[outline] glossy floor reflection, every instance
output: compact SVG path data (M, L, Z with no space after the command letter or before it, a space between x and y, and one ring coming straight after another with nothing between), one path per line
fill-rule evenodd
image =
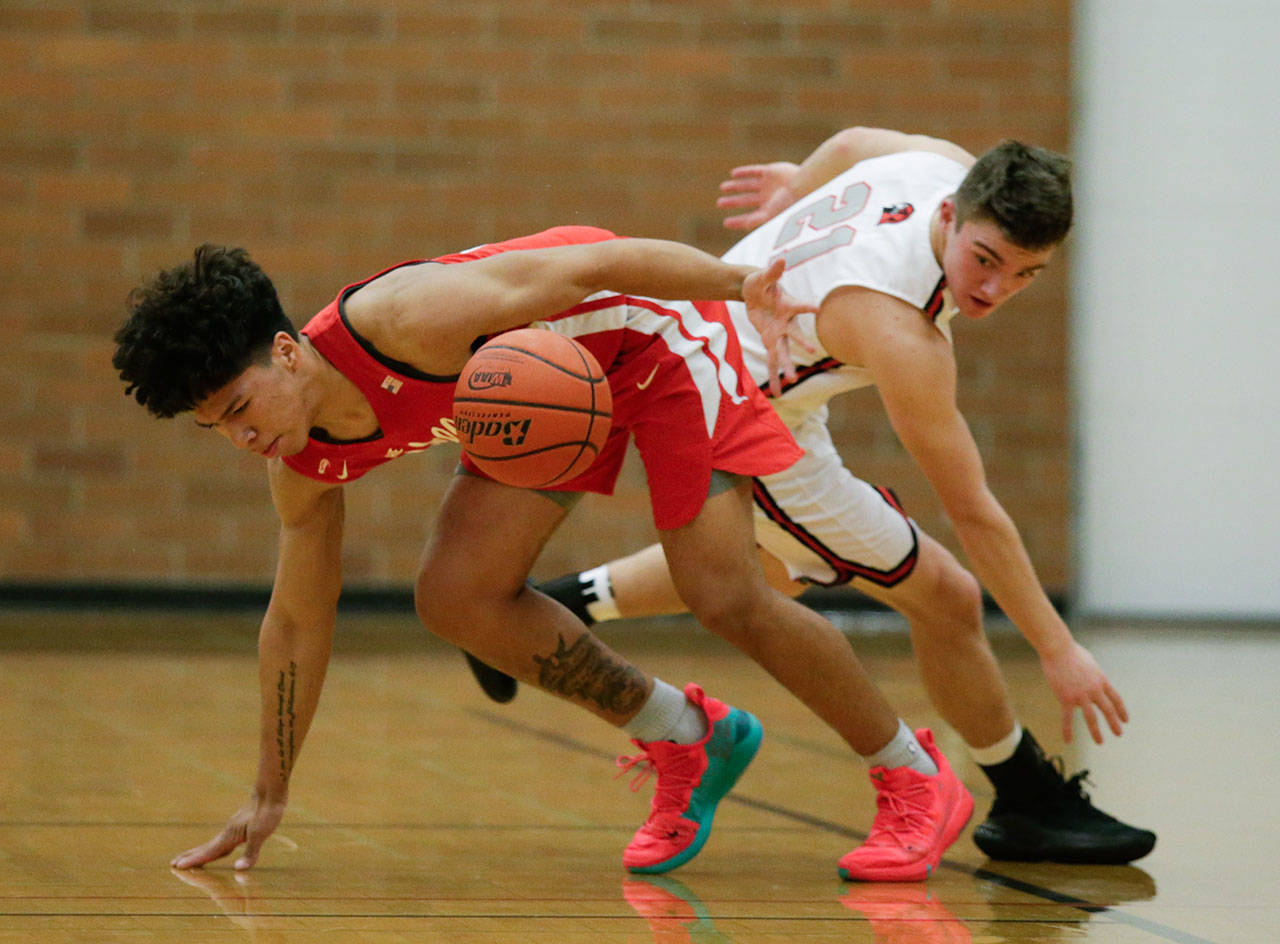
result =
M1280 763L1267 735L1280 728L1280 636L1275 627L1095 626L1081 631L1128 701L1134 719L1126 736L1101 748L1078 743L1064 753L1069 771L1087 767L1100 806L1160 833L1156 851L1134 866L1093 868L990 862L963 835L928 884L866 885L839 881L834 861L860 840L873 812L871 788L839 742L756 667L690 623L677 620L610 630L609 641L673 683L695 680L761 717L767 736L756 762L721 808L713 837L697 860L663 877L628 876L619 865L621 849L647 809L648 788L634 795L613 774L612 758L630 747L618 733L537 692L525 691L508 707L486 702L455 651L422 639L410 617L344 617L325 697L295 776L290 812L253 872L236 875L227 864L179 874L166 866L170 856L211 836L242 800L252 779L256 744L255 616L12 612L0 620L0 942L594 942L856 942L933 944L1039 942L1270 944L1280 938L1280 904L1267 869L1280 831L1271 812ZM893 620L859 617L850 624L853 643L911 723L937 726ZM1056 708L1038 681L1038 664L1016 639L996 633L1019 712L1053 752ZM938 737L985 813L991 793L947 728Z

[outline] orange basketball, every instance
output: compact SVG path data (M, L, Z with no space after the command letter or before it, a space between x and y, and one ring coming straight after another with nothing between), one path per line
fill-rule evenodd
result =
M530 488L548 487L570 480L586 470L597 458L611 427L612 399L608 383L596 358L578 342L549 330L524 328L504 333L488 341L473 354L461 373L454 395L454 421L461 446L478 467L496 480L514 486Z

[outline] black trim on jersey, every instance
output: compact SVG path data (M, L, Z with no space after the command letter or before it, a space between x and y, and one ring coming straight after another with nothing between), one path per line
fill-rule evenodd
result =
M919 556L919 539L914 526L907 522L912 534L912 548L899 564L888 570L879 569L842 558L801 525L791 520L769 492L761 480L757 478L753 480L753 499L769 519L818 556L836 573L835 578L828 582L805 577L804 582L818 586L833 587L850 583L856 576L882 587L890 588L898 584L913 572ZM882 499L906 519L907 515L892 490L883 487L873 486Z
M932 293L928 302L924 307L925 313L929 316L931 320L936 322L938 315L942 312L944 303L944 292L947 286L945 274L939 281Z
M308 435L309 439L325 444L339 446L357 445L378 440L383 438L383 433L380 428L368 436L362 438L346 440L334 438L324 428L314 427L309 430Z
M781 392L785 394L811 378L843 366L843 363L832 357L828 357L814 363L797 368L795 380L791 381L782 380ZM763 389L767 396L771 396L766 385Z
M367 354L383 366L405 377L416 380L430 382L456 382L461 374L447 375L433 375L420 370L407 363L396 360L383 354L353 328L345 313L345 304L348 298L357 291L383 275L405 266L424 264L432 260L424 260L415 262L407 262L393 267L366 281L350 286L342 292L338 304L338 313L342 323L354 339Z
M828 357L812 364L797 368L795 381L782 380L781 392L785 393L795 388L807 380L826 372L837 369L846 365L832 357ZM944 293L947 286L945 275L939 280L923 310L934 323L943 310L945 299ZM767 397L773 397L766 386L762 387Z

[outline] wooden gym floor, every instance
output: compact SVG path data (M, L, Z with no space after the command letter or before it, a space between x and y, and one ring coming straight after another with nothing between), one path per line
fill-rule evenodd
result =
M718 814L715 834L699 858L667 876L645 880L625 875L618 856L650 800L613 777L613 758L630 747L618 732L538 692L526 690L508 707L485 701L456 652L423 637L411 616L345 615L322 706L294 777L290 810L253 872L237 876L225 861L202 871L171 872L169 857L212 836L246 796L255 767L257 710L254 648L257 614L0 610L0 942L505 942L709 944L814 941L940 944L1014 942L1108 942L1112 944L1271 944L1280 939L1280 898L1271 869L1278 843L1280 633L1277 626L1095 625L1079 630L1129 702L1133 720L1126 736L1101 748L1078 742L1064 753L1069 772L1087 766L1101 807L1160 833L1156 851L1131 867L1071 867L991 862L964 835L927 885L859 885L839 881L834 861L861 839L872 815L872 792L861 768L830 733L753 665L685 619L612 627L609 641L673 684L692 680L759 715L767 730L760 756ZM909 722L937 725L920 693L899 624L889 616L844 617L856 647ZM993 630L1020 714L1052 752L1061 750L1054 705L1028 649L998 625ZM939 738L985 813L991 793L951 731Z

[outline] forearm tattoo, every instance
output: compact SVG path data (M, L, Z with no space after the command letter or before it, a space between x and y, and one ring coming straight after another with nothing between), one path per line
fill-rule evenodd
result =
M539 685L548 692L592 702L607 711L619 715L631 714L642 705L647 695L647 683L642 673L632 666L615 661L601 643L589 634L582 634L570 645L566 645L565 638L559 635L556 651L547 657L533 656L539 668Z
M295 721L294 704L296 684L297 664L291 661L287 671L282 670L279 674L277 685L277 727L276 731L278 752L282 779L287 782L292 770L295 754Z

